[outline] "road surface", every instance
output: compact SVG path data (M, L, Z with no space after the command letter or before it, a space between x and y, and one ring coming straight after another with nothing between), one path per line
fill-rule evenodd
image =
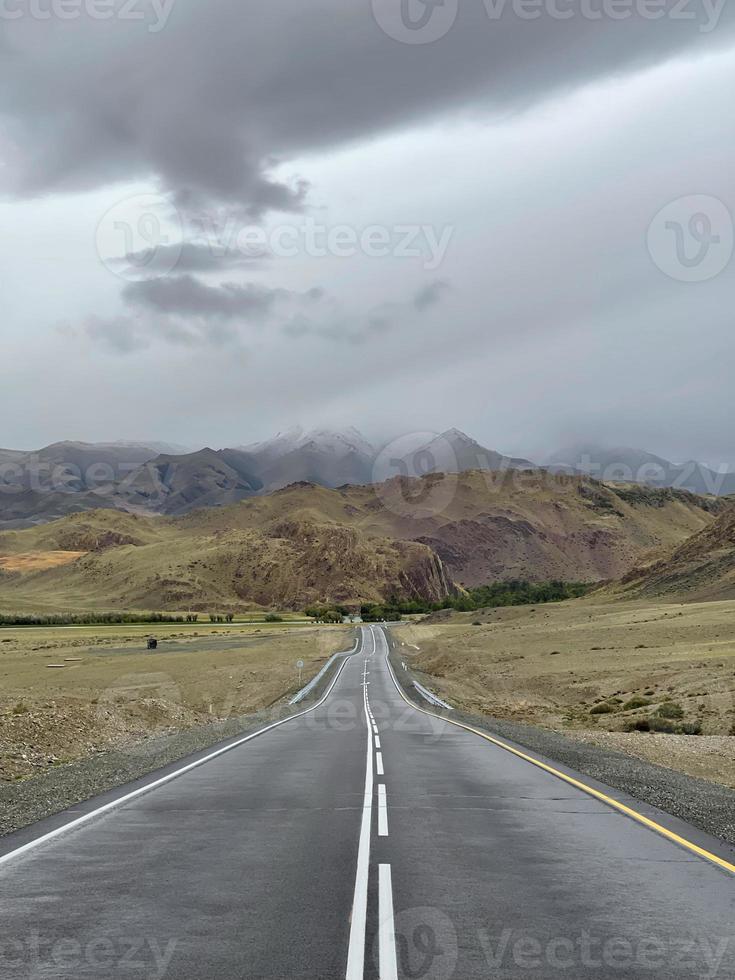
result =
M388 663L386 633L378 626L361 628L361 641L318 706L222 752L177 767L0 842L0 978L171 978L177 980L255 978L476 980L487 978L732 978L735 974L735 875L722 844L580 777L579 786L463 728L417 710L402 697Z

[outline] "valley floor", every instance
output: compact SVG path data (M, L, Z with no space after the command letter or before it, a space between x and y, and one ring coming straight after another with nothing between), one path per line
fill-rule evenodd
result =
M644 602L609 602L590 598L559 604L486 610L481 613L437 614L425 622L402 626L395 631L402 657L438 695L468 713L561 731L569 738L625 754L735 789L735 601L680 605ZM697 736L624 730L640 723L703 732Z
M351 641L350 630L342 627L225 625L187 627L159 624L147 626L0 629L0 786L110 751L139 755L149 741L263 711L299 689L299 662L304 683L317 673L324 661ZM158 651L146 651L147 634L159 637Z

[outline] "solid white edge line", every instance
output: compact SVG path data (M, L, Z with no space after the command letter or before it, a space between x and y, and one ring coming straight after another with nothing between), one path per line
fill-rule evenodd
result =
M364 970L367 918L368 891L372 821L373 791L374 787L372 734L367 723L367 750L365 789L359 843L355 886L350 931L346 980L363 980ZM366 685L364 691L364 709L367 722L369 706Z
M352 655L348 653L329 687L321 699L314 705L307 709L248 735L220 749L165 776L110 802L51 831L0 857L0 867L24 855L38 847L72 830L77 828L102 815L166 784L186 773L207 763L272 730L306 715L320 707L330 695Z
M398 976L397 962L391 866L382 863L379 867L379 968L380 980L397 980Z
M378 751L376 754L376 759L377 773L382 776L385 774L384 769L383 757L382 752Z
M388 826L387 803L386 787L382 783L378 787L378 834L381 838L389 836Z

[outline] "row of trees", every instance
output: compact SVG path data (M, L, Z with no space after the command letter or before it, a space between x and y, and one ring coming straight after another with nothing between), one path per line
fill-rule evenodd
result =
M163 613L135 613L117 612L108 613L48 614L50 615L24 614L0 615L0 626L55 626L78 625L143 625L161 623L180 623L192 621L186 616Z
M511 580L497 582L469 589L466 594L451 598L442 603L433 605L432 609L452 608L458 611L474 611L482 608L512 606L529 604L531 605L562 601L583 596L592 588L588 583L553 581L542 583L534 583L524 580Z
M470 612L484 608L555 602L580 597L590 590L591 586L585 583L554 581L536 584L525 580L510 580L497 582L469 589L459 595L446 597L440 601L430 602L417 599L402 599L394 595L385 603L362 604L360 608L360 615L364 622L399 621L403 615L423 614L446 609L452 609L462 612ZM305 614L321 622L341 622L344 616L354 613L355 609L336 604L331 606L316 606L305 609Z

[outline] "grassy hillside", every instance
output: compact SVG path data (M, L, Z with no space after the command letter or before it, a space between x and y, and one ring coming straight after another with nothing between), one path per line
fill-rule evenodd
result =
M379 602L395 595L436 601L453 590L453 581L469 586L505 579L596 581L613 578L708 526L724 503L678 491L602 485L588 479L544 474L470 472L451 476L433 475L421 480L394 480L379 486L330 489L300 483L268 496L249 499L225 508L198 510L178 518L150 517L110 511L91 511L27 530L0 533L0 610L101 608L206 609L252 604L298 608L313 602Z
M381 601L395 594L433 600L445 596L452 587L439 560L427 546L415 542L393 541L361 533L354 529L328 523L293 523L259 530L238 528L236 519L230 529L209 529L167 520L93 511L33 530L0 534L0 552L12 566L13 554L31 567L30 556L58 554L60 548L74 553L74 560L64 566L50 561L47 569L4 573L0 588L0 607L5 611L110 608L223 610L251 605L301 608L314 601L350 602Z
M735 504L731 504L715 522L687 540L662 559L646 567L636 568L623 579L622 591L628 595L640 597L663 597L693 601L735 599Z

